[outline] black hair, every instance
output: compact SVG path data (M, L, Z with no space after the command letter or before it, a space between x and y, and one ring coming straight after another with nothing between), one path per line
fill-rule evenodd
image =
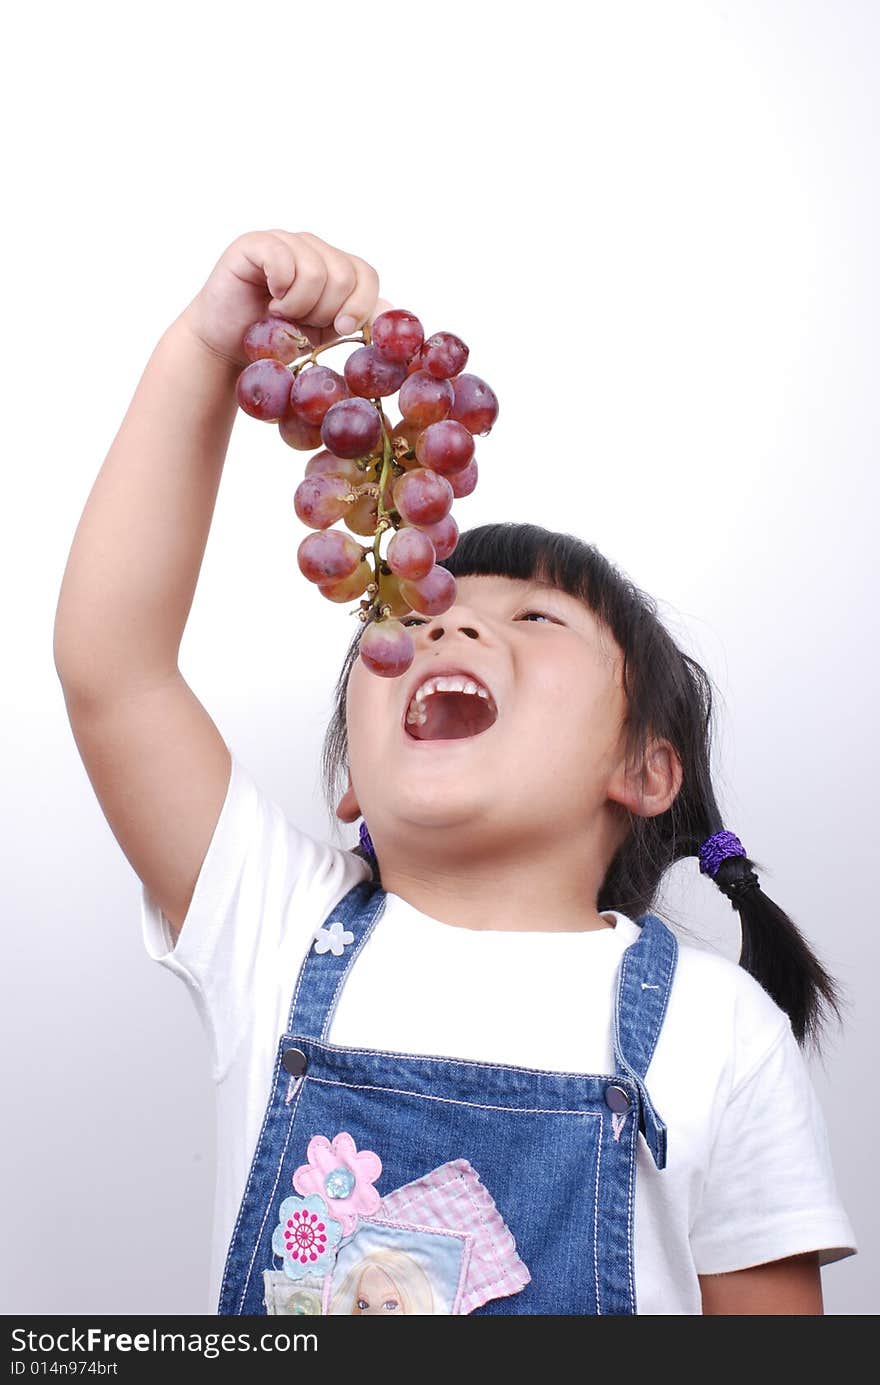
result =
M703 667L679 648L657 614L657 603L588 543L573 535L550 531L530 523L489 523L460 533L454 553L437 564L457 577L476 574L546 582L584 603L610 631L623 654L623 685L628 707L624 724L627 767L639 768L650 737L668 740L681 761L682 785L668 810L647 818L622 807L631 830L609 865L597 898L597 912L616 910L634 919L651 910L666 870L681 858L699 855L701 845L724 826L712 785L710 759L713 724L713 688ZM842 994L790 917L756 885L755 861L745 855L724 858L713 877L740 916L742 935L740 963L788 1015L797 1042L817 1041L828 1011L841 1018ZM325 739L322 763L327 804L333 811L340 774L347 772L348 750L346 707L348 679L366 624L360 621L337 683L335 708ZM376 860L359 846L352 849L371 864L374 879L381 884Z

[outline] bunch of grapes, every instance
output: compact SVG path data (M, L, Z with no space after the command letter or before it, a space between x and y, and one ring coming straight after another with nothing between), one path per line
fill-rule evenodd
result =
M430 616L449 610L457 595L454 576L438 565L456 548L460 531L451 513L452 501L472 493L477 481L474 436L489 434L499 413L497 396L483 378L463 372L470 352L463 340L448 331L426 338L419 318L405 309L390 309L356 335L314 348L290 320L269 316L253 324L244 335L243 349L250 362L237 380L237 404L252 417L277 424L283 441L299 451L320 448L309 460L293 499L296 514L313 532L298 546L298 568L330 601L345 602L364 596L355 611L365 624L358 654L369 671L394 678L409 669L415 654L414 642L400 619L413 611ZM347 357L342 374L316 362L321 352L344 343L362 343ZM401 420L392 425L382 407L395 393ZM382 535L393 530L383 558L380 552ZM365 546L351 535L369 536L373 543ZM333 527L341 519L349 532Z

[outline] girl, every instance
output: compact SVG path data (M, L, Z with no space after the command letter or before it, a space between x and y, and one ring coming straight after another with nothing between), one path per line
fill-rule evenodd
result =
M445 565L457 578L456 604L437 618L407 617L417 650L408 675L380 679L356 657L360 625L345 660L323 758L329 799L343 823L362 821L359 847L343 851L297 829L230 750L179 672L177 655L200 567L232 424L244 329L267 311L291 318L319 345L372 321L385 308L372 267L309 234L275 230L239 236L155 350L86 505L68 561L56 614L55 657L77 745L110 826L141 880L145 947L190 988L211 1044L219 1107L212 1308L221 1314L330 1311L334 1277L366 1246L391 1247L417 1264L439 1312L530 1314L821 1314L820 1266L856 1253L855 1236L836 1190L824 1123L801 1051L841 1003L835 985L794 924L764 892L745 848L724 826L709 775L711 699L708 675L673 643L650 600L587 543L528 524L487 525L465 532ZM678 938L651 909L668 866L689 855L730 899L743 924L741 965ZM472 696L483 696L484 730L460 713Z

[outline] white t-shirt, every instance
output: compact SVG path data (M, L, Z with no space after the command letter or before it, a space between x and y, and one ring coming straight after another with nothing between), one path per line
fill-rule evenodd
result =
M638 1138L634 1247L637 1307L640 1314L700 1314L699 1274L730 1271L816 1249L823 1265L857 1252L853 1230L837 1192L823 1115L787 1016L745 970L722 956L679 940L679 957L665 1019L645 1080L652 1102L668 1129L668 1166L658 1171L641 1133ZM304 954L331 910L355 884L371 875L366 861L298 830L233 754L229 787L176 947L158 905L141 886L143 937L149 956L184 979L209 1037L217 1095L217 1172L209 1312L216 1313L225 1260L271 1088L278 1039L287 1027L292 993ZM613 1007L620 959L641 929L623 913L607 912L615 927L596 931L477 931L444 924L389 892L385 910L345 981L327 1037L329 1043L514 1064L567 1072L614 1073Z

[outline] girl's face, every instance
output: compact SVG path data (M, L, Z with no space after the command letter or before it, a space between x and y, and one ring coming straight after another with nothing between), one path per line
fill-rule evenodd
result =
M360 1277L355 1302L355 1315L380 1315L384 1316L403 1315L404 1311L399 1292L394 1282L383 1268L376 1265L368 1265Z
M621 649L584 604L557 589L506 577L475 575L456 578L457 600L449 610L436 617L406 616L416 653L410 669L397 679L373 675L357 657L350 671L347 698L350 786L337 811L346 822L365 817L385 873L386 861L405 874L412 860L429 869L455 862L456 868L528 852L534 860L543 840L550 846L567 827L589 831L592 839L612 852L625 833L607 820L609 797L628 801L621 769L624 702ZM477 736L420 742L406 734L405 718L413 682L444 664L471 670L491 690L500 713L493 726Z

